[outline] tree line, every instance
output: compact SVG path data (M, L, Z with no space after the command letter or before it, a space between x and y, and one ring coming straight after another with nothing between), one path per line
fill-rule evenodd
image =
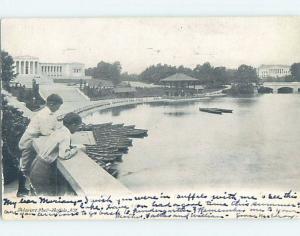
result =
M159 83L160 80L164 78L172 75L176 73L182 73L195 78L199 79L199 83L214 87L232 83L233 82L238 82L249 83L258 81L256 70L252 66L246 65L241 65L236 69L228 69L222 66L216 67L212 66L208 61L202 64L198 64L194 69L182 66L177 67L169 65L164 64L164 65L161 64L153 65L147 68L139 75L139 79L146 82L153 83Z
M216 87L233 83L257 83L259 80L255 68L250 65L241 64L236 70L222 66L213 67L209 62L197 65L193 68L186 67L182 65L178 67L161 63L147 67L146 69L139 74L130 74L127 72L122 73L122 68L120 62L109 63L101 61L103 62L98 63L96 67L86 69L86 75L90 75L94 78L108 79L113 81L114 84L118 84L122 81L132 80L158 84L160 80L176 73L182 73L195 78L199 79L199 82L210 87ZM300 63L294 63L291 67L291 81L300 81Z
M176 73L182 73L198 79L201 84L214 87L234 83L253 83L258 82L259 78L257 76L256 69L252 66L243 64L236 69L232 69L221 66L214 67L208 62L196 65L193 69L182 65L177 67L175 66L164 64L151 65L139 74L130 74L127 72L122 72L122 67L120 62L118 61L111 63L100 61L96 67L92 67L85 70L85 75L98 79L110 80L116 85L120 83L121 81L134 80L150 83L158 84L160 80ZM2 79L4 87L8 85L10 80L11 80L17 76L13 71L14 68L13 63L13 59L6 51L1 51L1 59ZM300 81L300 62L292 64L291 69L291 73L292 81Z
M122 73L122 68L120 62L109 63L101 61L94 67L86 69L86 75L91 76L94 78L110 80L115 84L119 83L126 80L136 80L145 82L150 83L158 84L160 80L176 73L182 73L195 78L199 79L200 83L208 85L213 87L222 85L227 84L233 82L257 82L258 78L254 67L247 65L243 65L239 66L237 70L232 69L228 69L225 67L213 67L209 62L199 65L192 69L182 65L177 67L172 65L162 64L152 65L148 67L142 72L139 74L130 74L126 72Z

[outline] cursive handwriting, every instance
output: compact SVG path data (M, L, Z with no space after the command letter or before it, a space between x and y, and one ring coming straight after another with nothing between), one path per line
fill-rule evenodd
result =
M275 193L271 192L256 195L234 192L225 192L216 194L200 193L193 192L189 193L171 195L166 193L153 194L133 195L118 197L111 195L102 195L97 197L28 197L19 199L15 198L3 198L3 214L4 218L15 219L19 218L34 219L51 219L55 218L68 219L78 218L89 219L186 219L205 218L209 219L242 218L281 218L292 219L300 216L300 202L299 197L295 191L290 190L282 193Z

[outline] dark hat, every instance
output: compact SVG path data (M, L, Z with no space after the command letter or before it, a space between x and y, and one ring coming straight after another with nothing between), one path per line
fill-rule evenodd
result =
M47 103L56 104L63 104L63 100L59 95L55 94L52 94L48 96L46 100L47 100Z
M68 113L64 116L63 120L63 124L66 125L76 124L80 125L82 123L82 119L81 118L77 113L71 112L69 113Z

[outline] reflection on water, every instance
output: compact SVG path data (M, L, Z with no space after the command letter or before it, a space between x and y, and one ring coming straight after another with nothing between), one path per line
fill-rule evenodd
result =
M181 111L177 111L175 112L164 112L165 115L174 116L178 117L183 116L190 114L191 113Z
M127 125L136 125L137 128L148 129L148 137L144 139L134 139L133 146L123 158L123 162L118 166L120 174L118 179L132 189L141 191L157 189L164 190L187 189L200 190L206 188L251 188L255 189L264 188L286 190L291 189L300 190L300 157L298 149L300 142L300 96L296 94L271 94L247 98L231 98L227 97L205 100L198 102L175 105L158 104L154 105L139 105L133 109L123 111L117 116L112 116L112 111L101 114L97 112L85 118L85 123L99 123L106 122L123 123ZM198 111L200 107L215 107L233 109L233 114L217 115Z
M178 108L182 107L186 107L187 105L191 105L198 102L199 101L178 101L170 102L160 101L158 102L147 104L151 107L161 107L159 106L166 107L178 107Z
M128 104L130 105L119 106L121 107L116 107L112 109L107 109L99 111L97 112L102 113L111 113L112 116L120 116L121 112L124 111L125 111L136 108L137 105L133 104Z

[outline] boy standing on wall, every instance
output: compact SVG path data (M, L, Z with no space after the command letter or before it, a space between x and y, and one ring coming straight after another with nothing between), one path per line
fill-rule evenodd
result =
M19 183L18 188L17 197L25 196L29 194L29 190L26 187L26 181L32 162L34 159L36 154L32 145L33 139L42 136L47 136L51 134L59 125L57 118L57 112L63 103L63 99L59 95L55 94L52 94L46 98L46 106L35 115L31 120L26 130L20 140L19 145L22 154L20 160L19 172L18 177Z

